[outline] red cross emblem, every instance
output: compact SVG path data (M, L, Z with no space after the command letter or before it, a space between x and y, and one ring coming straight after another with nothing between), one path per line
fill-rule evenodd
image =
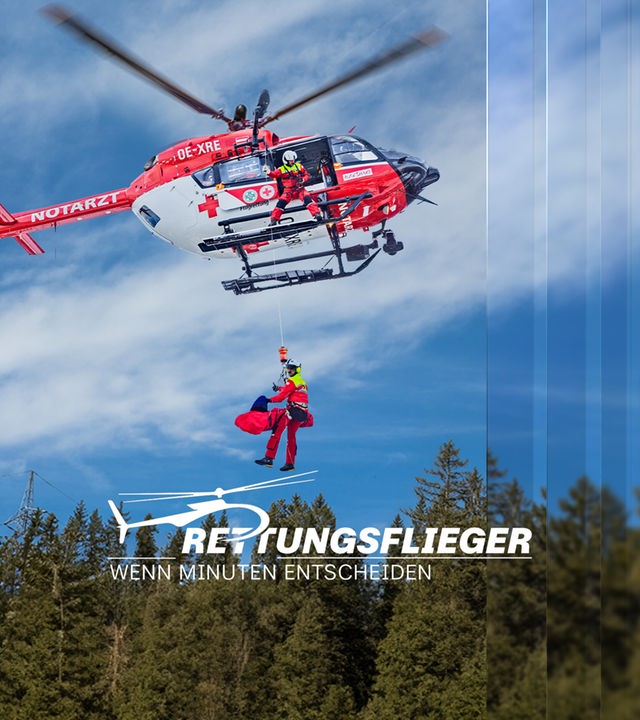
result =
M210 219L217 215L217 209L219 205L217 198L212 195L206 195L205 197L206 199L204 203L198 205L199 212L207 212Z

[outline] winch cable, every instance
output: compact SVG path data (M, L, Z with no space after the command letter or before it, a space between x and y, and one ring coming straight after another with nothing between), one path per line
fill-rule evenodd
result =
M288 351L284 344L284 335L282 313L280 294L277 292L277 303L280 338L279 356L282 368L278 379L281 385L285 383L287 378L286 377L285 366ZM273 261L274 273L277 263L277 249L273 249ZM275 382L274 386L278 384Z

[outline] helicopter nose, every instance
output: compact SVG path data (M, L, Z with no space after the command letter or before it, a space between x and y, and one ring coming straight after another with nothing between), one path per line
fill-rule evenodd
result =
M429 166L414 158L407 158L405 161L396 165L396 169L401 179L406 191L408 203L416 199L424 188L438 181L440 177L439 171L435 168Z
M437 169L426 164L419 159L415 157L400 153L396 151L383 151L386 158L398 174L404 186L407 197L407 204L418 198L421 191L426 187L438 181L440 177L440 173Z

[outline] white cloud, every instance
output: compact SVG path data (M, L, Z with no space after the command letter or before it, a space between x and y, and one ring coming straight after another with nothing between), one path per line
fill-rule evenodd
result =
M362 378L394 357L396 348L416 343L484 303L487 291L487 249L485 233L485 167L482 26L482 2L468 16L434 3L434 20L453 33L449 43L367 84L360 108L350 92L314 105L281 123L280 132L347 129L357 115L359 130L374 142L420 155L441 169L442 181L425 192L439 207L413 206L391 224L407 249L395 257L380 256L362 276L242 298L224 292L218 282L239 273L234 262L206 263L155 243L132 218L66 230L65 241L46 233L41 244L56 247L56 261L17 257L14 246L1 245L5 269L0 277L0 445L15 452L29 443L44 442L55 452L118 445L148 447L158 442L211 444L229 453L240 452L228 434L229 419L273 381L282 314L286 343L312 377L327 378L338 359L347 357ZM47 64L35 60L26 44L20 57L7 59L0 82L0 130L13 139L12 166L0 174L0 201L19 199L55 193L91 192L125 183L110 159L143 155L142 143L217 130L135 78L128 77L86 48L72 49L75 41L40 21L32 27ZM325 7L277 2L266 12L262 3L242 4L247 14L239 31L237 3L192 4L141 3L127 16L101 7L96 19L148 61L206 101L224 104L227 110L263 84L271 87L275 108L367 56L375 40L358 35L369 21L362 2L341 3L329 18ZM491 300L506 307L530 288L537 258L529 246L532 181L530 141L530 116L522 112L522 88L509 84L508 74L502 80L502 117L507 118L491 168L493 190L501 193L499 222L490 241ZM574 197L568 196L556 219L564 241L547 281L566 281L583 238L570 233ZM558 72L558 123L572 98L571 72ZM406 11L379 31L387 44L412 23ZM27 33L29 9L12 13L18 33ZM287 63L291 43L302 48L296 74ZM82 127L82 140L57 135L62 129ZM429 14L421 3L411 4L421 19ZM121 134L127 150L114 147ZM16 107L25 121L15 123ZM123 123L116 133L110 123ZM570 173L561 180L571 186Z

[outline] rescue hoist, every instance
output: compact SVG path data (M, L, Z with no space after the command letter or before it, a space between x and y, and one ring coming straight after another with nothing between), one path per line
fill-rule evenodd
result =
M281 365L281 370L279 378L281 385L285 385L287 378L286 365L288 358L288 349L283 345L281 345L278 351ZM280 388L277 383L273 383L272 387L274 392L277 392Z

